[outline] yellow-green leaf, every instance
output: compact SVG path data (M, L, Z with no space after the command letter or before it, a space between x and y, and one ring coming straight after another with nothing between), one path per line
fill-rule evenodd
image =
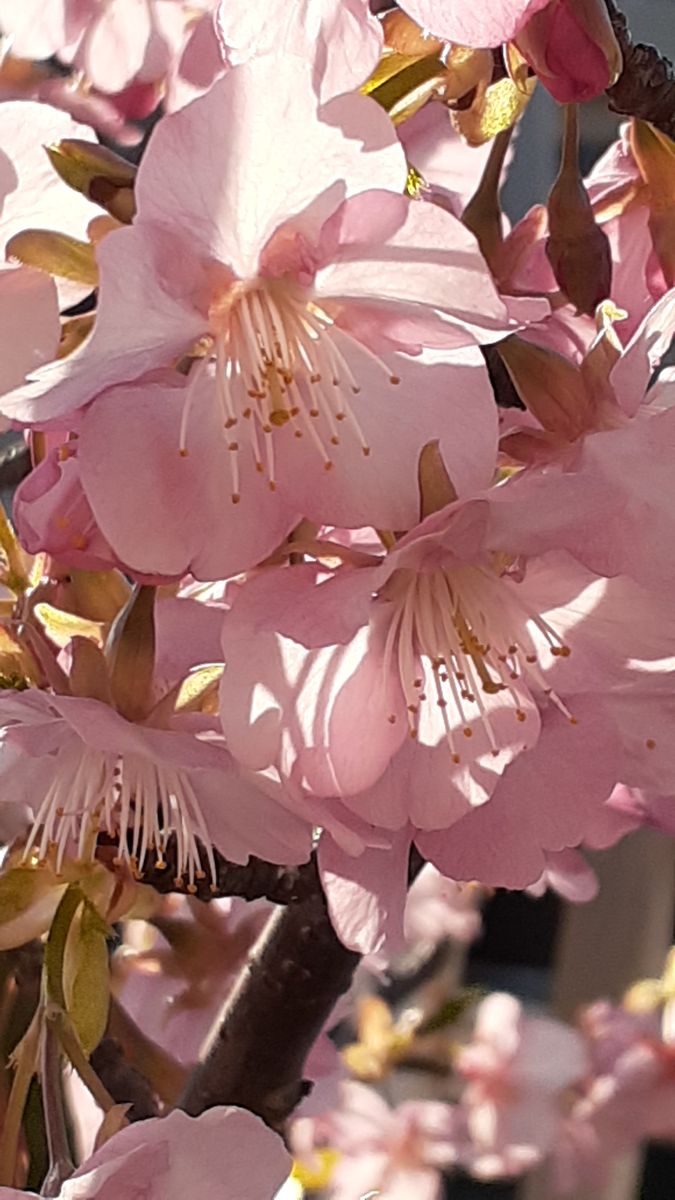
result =
M109 967L107 941L110 931L93 906L85 899L71 926L66 947L63 981L67 1012L73 1024L84 1052L89 1055L98 1044L105 1031L108 1015L110 992Z
M45 148L52 165L64 182L73 189L91 198L90 191L91 184L94 179L104 179L117 188L133 187L137 169L133 164L97 142L89 142L78 139L64 139Z
M34 229L27 229L13 236L6 245L6 257L16 259L24 265L36 268L50 275L95 287L98 283L98 269L93 246L89 243L80 241L68 235L48 230Z

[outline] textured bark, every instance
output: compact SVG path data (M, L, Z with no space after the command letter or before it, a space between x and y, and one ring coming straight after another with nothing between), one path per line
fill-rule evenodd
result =
M222 1013L221 1023L205 1060L193 1071L178 1106L192 1116L218 1104L240 1105L259 1115L270 1127L281 1129L297 1104L312 1086L302 1078L305 1060L338 999L349 987L359 956L344 947L332 929L324 897L315 874L315 892L278 910L271 918Z
M654 47L641 43L633 44L626 17L616 6L612 0L606 0L615 34L623 52L624 64L622 73L617 81L607 92L612 110L623 115L637 117L650 123L675 140L675 73L672 63Z

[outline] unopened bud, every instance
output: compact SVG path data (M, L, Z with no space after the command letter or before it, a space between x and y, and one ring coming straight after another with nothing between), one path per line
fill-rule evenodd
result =
M622 53L610 20L605 0L553 0L530 18L516 39L518 48L546 88L559 102L566 103L587 101L599 95L616 81L623 67Z
M103 208L122 223L130 223L135 213L134 188L136 167L100 144L76 139L65 139L46 148L51 163L66 184Z
M634 120L631 126L630 139L632 152L647 187L647 200L650 212L648 224L655 252L669 288L675 286L675 142L646 122Z
M576 105L568 105L565 115L565 131L561 169L548 199L549 235L546 244L546 253L559 286L579 312L593 315L597 306L609 297L611 288L612 266L610 243L604 231L597 225L589 197L580 175L578 160L578 134Z

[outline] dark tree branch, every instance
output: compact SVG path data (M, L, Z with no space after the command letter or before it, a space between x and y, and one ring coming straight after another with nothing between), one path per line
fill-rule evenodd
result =
M316 865L313 859L297 866L281 866L269 863L252 856L246 865L232 863L214 850L216 869L216 882L213 886L210 874L195 881L195 898L205 901L227 897L240 897L250 901L264 898L281 905L299 901L316 892L318 884ZM167 866L159 870L152 865L146 866L140 881L162 894L175 892L186 894L185 885L176 885L176 842L173 836L169 841L163 854Z
M178 1106L192 1116L221 1103L239 1105L259 1115L271 1127L281 1129L300 1099L309 1091L310 1085L302 1078L306 1057L340 995L347 991L360 956L345 948L334 933L316 871L314 867L314 892L276 912L269 922L224 1009L220 1026L205 1060L193 1071Z
M606 0L611 21L624 58L623 70L617 82L607 90L611 109L619 114L636 117L651 123L671 138L675 139L675 73L672 63L654 47L641 43L633 44L626 17L616 6L613 0Z

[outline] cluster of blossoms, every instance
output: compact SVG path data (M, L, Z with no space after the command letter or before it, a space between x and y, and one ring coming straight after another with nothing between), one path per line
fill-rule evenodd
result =
M221 899L221 871L257 862L293 869L315 861L333 931L345 949L365 957L354 990L418 947L477 935L479 897L489 888L555 890L581 901L595 888L583 848L604 849L643 824L675 833L675 484L675 376L661 364L675 334L675 147L659 128L634 118L584 183L578 170L578 106L617 81L623 61L604 0L409 0L379 19L364 0L219 0L0 0L0 241L0 419L26 439L32 463L0 528L0 835L7 848L0 878L0 949L46 938L42 998L18 1048L0 1147L0 1198L25 1195L31 1179L18 1133L31 1075L41 1073L51 1171L42 1194L77 1200L174 1199L193 1192L250 1200L304 1194L436 1200L443 1170L463 1169L484 1180L521 1174L547 1160L554 1190L601 1186L608 1162L646 1137L675 1136L675 1073L671 974L622 1006L593 1005L572 1030L500 993L481 1001L473 1025L432 1042L456 1089L437 1101L407 1100L392 1110L369 1084L424 1047L426 1012L398 1019L371 1002L357 1040L339 1055L326 1033L348 1018L349 999L330 1016L304 1067L316 1086L289 1132L296 1170L279 1136L243 1107L215 1105L197 1117L172 1109L271 907ZM499 189L510 133L538 80L566 109L560 173L549 198L509 229L499 210ZM152 1102L129 1121L89 1061L106 1030L133 1052ZM76 1171L58 1140L64 1053L99 1105ZM137 169L98 142L141 140L141 120L157 114ZM106 945L113 925L125 931L111 963Z

